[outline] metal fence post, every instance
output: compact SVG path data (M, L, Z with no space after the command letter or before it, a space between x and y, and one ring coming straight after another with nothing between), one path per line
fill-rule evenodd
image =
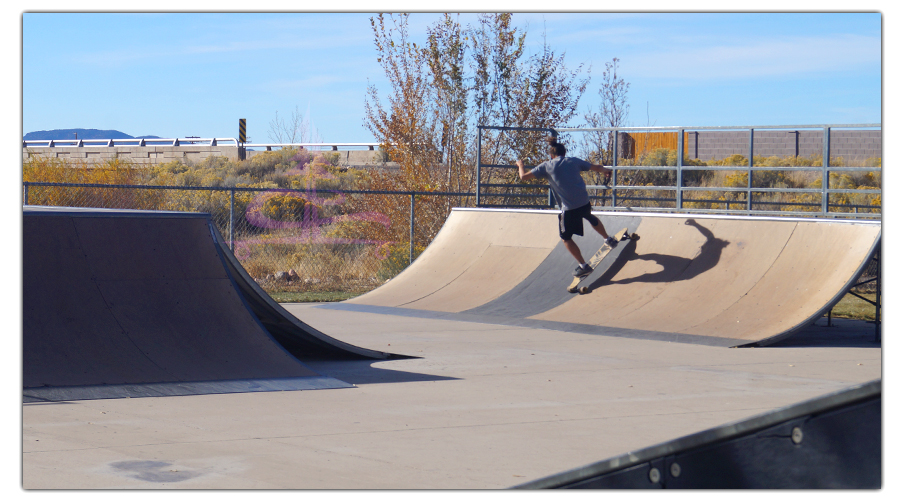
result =
M230 247L233 253L235 247L234 240L234 203L235 191L232 187L230 190L230 198L229 221L229 231Z
M825 127L823 133L823 162L822 185L822 215L827 216L829 209L829 188L830 180L829 176L830 158L830 137L831 127Z
M683 183L683 166L684 144L684 129L679 129L677 143L677 157L676 164L677 168L676 179L677 186L676 187L676 208L680 211L683 207L682 189Z
M614 135L613 142L612 172L611 182L613 187L611 197L612 208L616 208L617 196L617 192L615 188L617 184L617 161L618 155L619 133L617 128L612 135Z
M24 195L23 193L24 199L24 205L28 205L28 201L29 187L27 183L25 183L24 185L23 183Z
M753 176L753 170L752 172L753 164L754 142L754 129L750 128L749 131L749 144L748 167L748 181L747 204L747 210L752 211L752 198Z
M411 265L413 261L414 249L414 213L415 197L414 193L410 195L410 235L409 258L409 264Z
M481 148L482 136L482 127L478 126L477 142L476 147L477 164L476 171L476 193L475 206L480 207L481 176L482 154Z

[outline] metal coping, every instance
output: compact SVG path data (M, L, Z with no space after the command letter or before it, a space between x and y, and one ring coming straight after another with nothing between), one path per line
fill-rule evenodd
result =
M771 221L804 222L855 224L881 225L881 220L832 219L792 217L775 217L707 214L691 213L665 213L597 210L591 212L598 215L611 216L651 217L664 218L686 218L736 220ZM453 207L453 211L509 212L514 213L539 213L558 214L563 212L559 209L520 209L465 207Z

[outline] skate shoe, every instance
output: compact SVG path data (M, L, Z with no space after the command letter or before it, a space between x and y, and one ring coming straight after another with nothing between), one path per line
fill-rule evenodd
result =
M589 265L585 267L583 267L579 265L573 274L573 276L578 277L579 277L585 276L589 274L594 270Z

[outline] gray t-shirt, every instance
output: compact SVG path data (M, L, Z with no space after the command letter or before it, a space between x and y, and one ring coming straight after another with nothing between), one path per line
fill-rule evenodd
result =
M569 210L581 207L590 203L585 183L580 172L589 170L593 164L578 158L561 156L542 163L530 171L537 177L548 180L551 188L562 210Z

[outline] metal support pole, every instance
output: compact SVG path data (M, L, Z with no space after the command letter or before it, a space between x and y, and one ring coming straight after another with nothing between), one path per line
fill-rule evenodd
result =
M29 187L26 183L23 187L24 191L24 205L28 205L28 199L29 191L28 187Z
M476 175L476 194L475 206L480 208L481 204L480 200L481 182L481 176L482 154L481 155L482 129L480 125L478 129L476 149L477 160Z
M676 208L680 211L683 207L682 191L683 183L683 172L682 168L683 166L684 144L684 129L679 129L678 133L677 154L676 167L677 165L676 186Z
M414 218L415 196L414 194L410 194L410 235L409 258L409 264L411 265L413 261L414 249Z
M830 180L829 176L830 158L830 137L831 127L825 127L823 133L823 161L822 184L822 215L827 216L829 209L829 188Z
M230 198L229 221L229 232L230 248L233 252L235 247L234 240L234 204L235 190L232 188L230 191Z
M753 171L752 170L753 166L754 146L754 129L749 129L749 146L748 169L748 181L747 204L747 210L751 211L753 206L752 203Z
M613 208L616 208L617 197L617 193L615 187L617 184L617 161L618 155L619 133L617 129L614 132L613 146L612 169L612 174L611 181L613 186L611 200Z

